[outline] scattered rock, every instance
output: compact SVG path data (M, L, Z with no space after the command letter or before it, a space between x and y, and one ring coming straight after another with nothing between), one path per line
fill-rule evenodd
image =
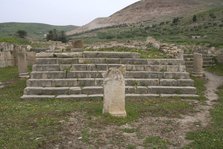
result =
M147 45L151 45L153 47L157 49L160 49L161 45L161 43L154 38L152 37L147 37L146 43Z
M2 82L0 82L0 89L3 88L4 88L4 86Z

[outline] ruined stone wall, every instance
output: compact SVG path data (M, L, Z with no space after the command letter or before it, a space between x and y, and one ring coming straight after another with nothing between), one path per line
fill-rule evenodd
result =
M7 43L0 43L0 68L2 68L10 66L16 66L17 64L17 58L16 54L21 47L22 46L17 46L13 44ZM27 59L28 65L33 65L35 62L36 57L35 59L36 52L35 54L35 52L31 52L25 47L27 46L23 46L27 51Z
M2 42L4 43L0 43L0 68L11 66L14 66L16 62L15 61L14 51L15 47L13 44L6 43Z
M9 51L3 51L5 52L0 52L0 68L11 66L14 66L15 64L15 60L13 54Z
M36 58L36 53L34 52L28 52L26 53L27 55L27 61L28 65L32 65L35 64Z

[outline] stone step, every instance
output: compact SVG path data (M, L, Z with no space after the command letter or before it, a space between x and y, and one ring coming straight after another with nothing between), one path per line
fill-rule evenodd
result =
M95 79L91 78L86 78L84 79L29 79L27 82L27 86L30 87L65 87L86 86L102 86L103 84L103 78L99 78ZM192 86L194 85L194 81L191 79L137 79L133 78L135 79L125 79L126 85L127 86L136 86L134 87L141 86Z
M72 71L105 71L112 67L119 67L123 64L75 64L69 65L65 64L61 65L57 64L37 64L33 65L33 71L62 71L70 69L68 70ZM126 70L129 71L158 71L165 72L163 71L172 72L183 72L186 70L185 65L180 65L176 64L178 65L126 65Z
M185 65L193 65L193 61L185 61ZM213 62L211 61L204 61L203 64L205 65L209 64L213 64Z
M125 64L144 65L185 65L184 60L176 59L153 59L149 60L145 59L127 58L37 58L36 60L36 64L74 64Z
M212 67L210 66L215 66L215 64L205 64L207 65L203 65L203 68ZM190 68L193 69L193 65L188 65L190 64L186 65L186 69Z
M25 88L24 93L26 95L70 95L83 94L90 95L99 94L103 94L103 87L101 86L89 86L85 87L29 87ZM182 87L168 86L139 86L135 87L131 86L126 86L126 94L196 94L196 88L194 87L186 86Z
M202 55L203 58L213 58L215 56L213 55ZM193 53L192 55L184 55L184 58L193 58L194 57Z
M202 54L204 58L205 57L214 57L214 55L208 54ZM184 54L184 57L193 57L193 54Z
M50 71L34 72L34 70L31 74L31 79L53 79L72 78L103 78L102 74L105 73L102 71L75 71L71 72L61 71ZM147 78L172 79L188 79L190 78L189 73L185 72L157 72L139 71L127 71L125 75L125 78Z
M87 100L98 99L102 100L103 98L103 94L99 94L89 95L79 94L81 95L57 95L59 96L51 95L24 95L20 98L25 99L53 99L55 98L60 99L77 100ZM174 97L187 98L197 98L200 96L193 94L126 94L126 100L132 100L143 99L147 99L161 97L170 98Z
M204 57L203 60L206 61L213 61L213 57ZM184 58L185 61L193 61L194 58Z
M140 54L135 52L115 52L109 51L111 52L107 51L84 51L83 53L83 57L86 58L105 58L103 57L110 58L140 58Z
M64 53L62 52L42 53L37 54L37 58L140 58L140 54L135 52L123 52L101 51L86 51L82 52L74 52Z

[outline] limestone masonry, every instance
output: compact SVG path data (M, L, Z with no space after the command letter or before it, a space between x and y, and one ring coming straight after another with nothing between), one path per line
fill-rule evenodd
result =
M10 66L17 66L17 55L18 51L22 48L25 48L26 54L26 58L28 65L31 65L35 63L35 57L36 53L34 52L29 51L30 46L20 46L12 44L2 42L1 44L0 42L0 68L2 68Z
M190 77L189 73L186 70L184 59L141 59L139 53L125 52L102 52L96 51L92 52L88 51L82 52L73 52L67 53L59 52L39 53L37 54L36 63L33 68L30 78L27 82L27 86L24 91L22 98L27 99L40 98L47 99L45 98L74 99L84 99L103 98L103 78L102 73L106 72L110 68L116 68L125 65L126 72L125 77L125 93L126 99L132 99L154 97L197 97L196 93L196 89L194 86L194 82Z

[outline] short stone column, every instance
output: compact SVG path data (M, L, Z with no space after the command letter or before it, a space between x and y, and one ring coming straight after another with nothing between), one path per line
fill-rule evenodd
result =
M111 68L103 75L104 77L104 98L103 113L108 113L116 117L124 117L128 114L126 114L125 105L125 82L123 74L125 73L125 66L121 66L120 68Z
M193 58L193 74L192 75L196 77L202 77L204 73L203 70L203 58L202 54L198 53L194 53Z
M17 54L18 65L19 77L24 78L25 78L29 77L28 72L28 68L26 67L28 67L27 63L26 52L24 51L19 51Z

